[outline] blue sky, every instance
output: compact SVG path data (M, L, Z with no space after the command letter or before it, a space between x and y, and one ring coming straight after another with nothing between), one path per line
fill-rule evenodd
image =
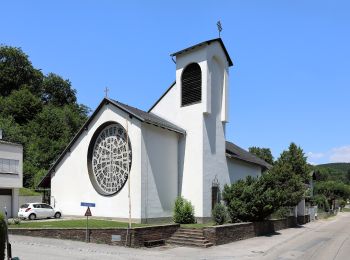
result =
M270 147L276 157L293 141L300 145L309 156L309 161L315 163L350 161L350 1L257 0L227 1L106 1L6 1L1 2L0 31L0 43L20 47L29 55L33 65L45 73L54 72L71 81L78 94L78 101L94 109L103 98L105 85L109 87L111 97L142 109L147 110L175 79L175 64L170 60L169 54L199 42L217 37L216 22L220 19L223 26L222 38L235 64L230 70L230 122L227 129L228 139L245 148L251 146Z

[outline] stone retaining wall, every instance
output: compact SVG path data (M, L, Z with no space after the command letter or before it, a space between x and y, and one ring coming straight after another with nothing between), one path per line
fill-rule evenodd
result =
M84 241L86 240L86 229L82 228L14 228L10 228L8 233L15 235L21 235L43 237ZM164 225L145 227L134 228L130 229L129 244L132 247L143 247L145 242L157 240L166 240L179 228L179 224L170 224L168 225ZM90 237L90 242L97 243L101 243L113 245L126 245L127 228L102 228L96 229L92 229L89 229ZM119 235L121 240L112 242L112 235Z
M310 215L306 215L304 216L298 216L297 219L298 224L301 225L305 224L309 222L310 222Z
M236 241L250 238L263 235L272 234L277 231L283 229L289 228L297 226L297 219L294 217L288 217L287 219L273 220L264 221L260 222L255 222L239 223L222 225L218 226L208 227L203 229L203 233L207 240L216 245L224 244Z
M297 224L304 224L308 222L310 217L306 216L302 218L290 217L286 219L270 220L259 222L254 222L228 224L203 228L203 233L207 240L215 245L224 244L257 236L272 234L276 231L297 226ZM145 242L164 240L169 239L177 230L181 226L178 224L169 224L167 225L162 225L134 228L130 229L130 234L128 244L132 247L141 247L145 245ZM86 230L83 228L41 228L9 228L9 234L45 237L83 241L86 239ZM126 245L127 228L100 228L98 229L89 229L90 233L90 242L97 243L101 243L113 245ZM120 241L111 241L112 235L120 235Z

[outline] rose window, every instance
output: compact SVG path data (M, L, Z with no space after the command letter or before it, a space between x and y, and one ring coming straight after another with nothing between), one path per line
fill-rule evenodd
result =
M126 182L130 171L132 155L130 141L125 129L119 123L109 123L108 125L97 130L92 139L89 149L89 158L90 160L88 164L89 168L90 179L98 192L104 195L112 195L117 193L122 189Z

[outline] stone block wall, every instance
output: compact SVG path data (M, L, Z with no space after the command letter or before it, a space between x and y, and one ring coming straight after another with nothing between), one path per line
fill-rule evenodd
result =
M301 225L305 224L309 222L310 222L310 215L306 215L304 216L298 216L297 219L298 224Z
M203 229L203 233L207 240L216 245L224 244L257 236L272 234L276 231L297 226L297 219L294 217L288 217L287 219L271 220L264 221L260 222L255 222L239 223L208 227Z
M255 223L249 222L247 223L242 223L228 224L210 227L205 228L203 229L203 233L207 240L214 244L214 245L218 245L236 241L250 238L255 237L254 224Z
M168 225L164 225L145 227L133 228L129 230L129 245L132 247L143 247L145 242L156 240L167 240L179 228L179 224L170 224ZM23 235L35 237L47 237L52 238L73 240L82 241L86 241L86 229L82 228L60 228L62 229L46 228L41 229L37 228L10 228L8 233L15 235ZM114 245L126 245L127 229L125 228L103 228L95 229L89 229L90 238L90 242ZM112 242L112 235L120 235L121 240Z

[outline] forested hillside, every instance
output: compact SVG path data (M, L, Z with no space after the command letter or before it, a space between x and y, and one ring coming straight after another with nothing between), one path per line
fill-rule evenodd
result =
M350 163L329 163L327 164L323 164L315 166L315 169L319 171L321 175L321 178L325 178L327 174L328 179L336 181L340 181L346 183L350 183Z
M44 75L40 69L34 67L26 54L21 49L7 46L0 46L0 129L4 129L3 139L23 144L24 148L24 187L35 187L43 175L68 143L87 118L89 110L86 106L77 103L76 92L72 87L70 81L64 79L58 75L51 73Z

